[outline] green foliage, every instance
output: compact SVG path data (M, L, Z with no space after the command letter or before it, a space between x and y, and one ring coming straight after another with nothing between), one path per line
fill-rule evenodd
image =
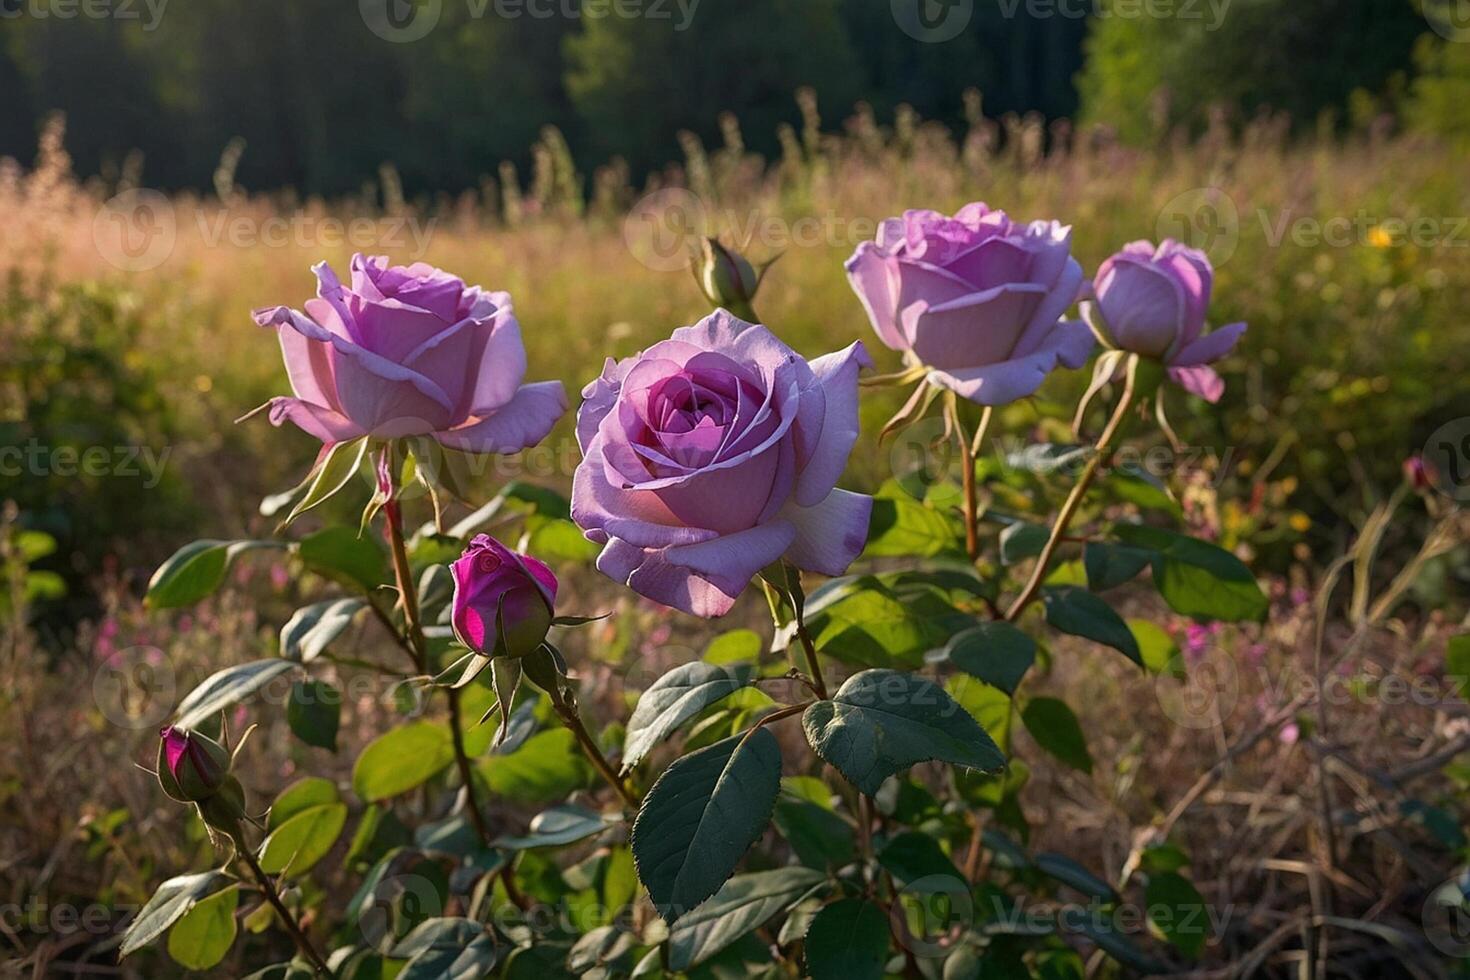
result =
M889 944L888 915L871 902L858 899L844 899L826 906L814 917L805 937L805 955L808 974L815 980L882 980Z

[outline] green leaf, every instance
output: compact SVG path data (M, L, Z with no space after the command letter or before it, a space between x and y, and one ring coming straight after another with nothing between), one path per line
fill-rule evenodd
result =
M199 901L172 927L167 942L167 950L173 960L187 969L199 971L211 969L222 961L236 938L237 926L234 916L238 903L238 888L230 887Z
M1146 975L1169 972L1169 966L1144 953L1128 935L1113 923L1096 921L1098 917L1086 908L1078 908L1074 911L1065 908L1058 918L1058 923L1063 927L1084 936L1100 948L1110 957L1140 974Z
M893 837L883 846L878 855L879 864L894 877L900 886L929 877L948 877L963 885L964 880L950 858L935 839L927 834L916 831L905 831Z
M287 708L288 724L294 734L306 744L335 752L340 718L342 696L333 685L317 680L298 680L292 685Z
M453 759L453 748L450 732L446 726L422 720L412 722L381 735L365 747L354 766L352 778L353 789L357 796L366 802L374 802L404 793L422 784L446 767Z
M1198 958L1210 936L1210 919L1205 901L1193 884L1177 873L1171 871L1151 874L1145 892L1146 909L1149 921L1165 939L1191 959Z
M486 781L492 793L514 803L536 804L562 798L574 790L590 785L594 774L582 755L571 732L563 727L536 733L516 750L507 754L489 756L478 763L479 771Z
M945 690L985 731L997 746L1009 746L1013 707L1011 696L1000 689L966 674L952 674L945 682Z
M238 665L220 670L206 679L181 701L178 707L175 725L187 729L192 729L213 718L220 711L247 698L283 674L299 669L298 665L286 660L272 658Z
M1036 645L1032 638L1010 623L1002 621L989 621L955 635L944 649L945 656L959 668L972 676L1013 696L1023 677L1035 661Z
M701 659L710 664L719 666L758 661L765 643L759 634L750 629L738 629L716 636L704 650Z
M758 928L826 881L826 877L822 872L800 867L787 868L737 875L727 880L714 896L678 921L671 929L668 940L670 970L683 972L697 966L723 950L741 937Z
M951 524L942 514L907 497L880 497L874 497L866 545L862 557L933 557L955 546L955 535Z
M1035 856L1033 862L1036 868L1048 876L1084 894L1105 902L1117 901L1118 896L1112 887L1076 862L1062 855L1053 853L1043 853Z
M344 488L358 471L367 456L369 441L367 435L356 439L333 444L316 468L307 491L296 503L283 523L283 527L292 523L302 514L322 503Z
M847 898L823 907L814 918L806 934L804 950L808 976L815 980L882 980L889 949L890 926L887 914L875 905L862 899Z
M803 864L821 870L842 868L856 858L854 830L851 824L829 808L807 800L783 798L776 803L772 820L780 834L786 838Z
M120 956L124 957L151 943L219 885L230 881L221 871L211 871L175 877L164 881L127 928L120 949Z
M408 962L397 976L397 980L476 980L489 975L497 956L494 937L479 923L463 918L431 918L418 926L393 949L393 958L407 958Z
M1136 640L1124 621L1105 600L1079 587L1045 587L1042 592L1047 623L1063 633L1080 636L1114 648L1142 667L1143 662Z
M338 802L340 798L336 786L331 780L321 777L304 777L289 786L279 794L271 807L267 822L267 830L274 830L292 817L311 808Z
M308 664L322 654L348 627L357 613L367 607L367 601L360 598L346 597L319 602L298 609L282 629L280 635L280 650L282 658Z
M1153 563L1154 584L1172 610L1180 614L1203 620L1219 620L1229 622L1264 621L1269 611L1269 602L1249 568L1231 553L1213 544L1163 530L1135 525L1119 525L1113 530L1125 543L1155 552Z
M1150 672L1156 674L1170 673L1183 679L1184 673L1179 648L1171 636L1162 628L1148 620L1131 619L1126 622L1137 641L1145 668Z
M585 563L595 560L601 550L600 546L588 540L577 525L564 518L549 518L534 516L527 519L527 534L523 535L519 548L522 553L533 554L546 560Z
M693 661L674 668L659 678L641 695L628 723L623 756L623 770L625 774L638 764L652 749L663 742L681 726L709 706L751 683L752 671L748 666L720 667L701 661Z
M1006 760L984 729L940 687L916 675L877 669L860 672L847 680L831 699L812 704L803 715L803 727L813 750L863 792L874 796L885 779L921 761L937 760L985 771L1003 769Z
M671 924L714 894L734 870L740 859L768 826L780 784L781 756L777 740L766 728L758 728L678 759L664 771L646 796L632 830L631 845L640 878L661 916Z
M270 541L238 541L198 540L182 547L160 566L150 579L144 601L149 609L168 609L193 605L217 590L224 580L227 571L239 555L251 550L286 547L281 543Z
M1005 527L999 535L1000 557L1003 564L1010 565L1040 555L1051 535L1048 529L1035 524L1019 521Z
M348 586L357 587L368 593L387 581L387 555L371 536L359 536L351 527L332 525L306 536L297 545L298 556L310 570Z
M875 577L867 576L827 585L814 594L807 610L807 623L818 649L845 663L872 667L919 668L927 651L943 644L962 625L973 625L974 619L958 612L936 592L925 588L900 595Z
M1149 550L1100 542L1090 542L1085 545L1083 558L1088 587L1095 592L1105 591L1123 584L1135 578L1150 562L1152 554Z
M1463 699L1467 698L1466 690L1470 688L1470 633L1463 633L1449 638L1446 647L1446 678L1453 684L1457 695Z
M1080 724L1069 706L1059 699L1042 697L1031 699L1022 710L1022 720L1026 728L1041 747L1069 766L1091 774L1093 763Z
M542 847L552 847L566 845L600 833L617 823L600 813L576 805L566 804L548 809L534 817L529 826L529 833L524 836L503 836L495 840L493 846L508 850L523 850Z
M259 860L262 869L269 874L299 875L306 872L326 855L336 841L344 826L348 812L345 804L339 802L310 807L286 819L265 840L260 847Z

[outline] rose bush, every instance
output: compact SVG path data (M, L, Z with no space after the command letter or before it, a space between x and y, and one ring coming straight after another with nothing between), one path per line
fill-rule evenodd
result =
M835 488L858 434L858 372L871 364L861 341L808 363L764 327L748 324L720 309L698 324L673 331L671 338L622 361L609 361L602 375L586 387L576 429L583 456L573 480L572 516L591 540L603 545L597 569L649 598L706 618L725 614L757 571L783 558L798 567L833 575L842 574L863 548L871 506L869 497Z

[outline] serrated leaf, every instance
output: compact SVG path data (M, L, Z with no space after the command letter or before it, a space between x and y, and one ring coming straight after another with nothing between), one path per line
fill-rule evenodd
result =
M298 609L282 628L280 635L281 656L286 659L309 664L323 653L351 624L354 617L368 605L366 599L345 597L315 603Z
M952 878L963 886L964 881L953 862L932 836L916 831L905 831L894 836L884 844L878 855L879 864L890 873L900 886L925 878L936 877Z
M766 728L756 729L678 759L659 777L644 800L632 830L631 845L640 878L661 916L671 924L713 895L730 876L743 855L768 826L779 788L781 756L777 740Z
M260 847L259 861L262 869L268 874L298 875L306 872L326 855L342 831L347 817L347 806L339 802L314 806L297 813L286 820L264 840Z
M285 548L281 542L248 540L241 541L200 540L181 547L151 575L144 601L149 609L168 609L193 605L217 590L224 580L227 571L239 555L252 550Z
M365 747L354 765L352 780L354 792L364 801L373 802L404 793L426 782L453 761L453 748L450 732L446 726L426 721L415 721L381 735Z
M292 684L287 707L287 718L290 729L305 744L335 752L340 717L342 696L332 685L320 680L298 680Z
M234 916L238 903L238 888L230 887L200 900L172 927L167 942L167 951L172 959L187 969L199 971L211 969L222 961L236 938L237 926Z
M1033 639L1012 624L1002 621L992 621L983 623L955 635L944 649L945 657L968 674L1013 696L1025 674L1035 662L1036 645Z
M719 953L741 937L758 928L827 880L825 874L808 868L790 867L776 870L737 875L727 880L714 896L678 921L671 929L668 940L670 970L683 972L697 966Z
M1029 700L1022 711L1022 720L1027 730L1042 748L1069 766L1090 774L1094 765L1079 723L1071 708L1059 699L1040 697Z
M1143 661L1137 642L1123 618L1103 599L1077 586L1045 587L1042 593L1047 623L1061 632L1086 638L1114 648L1142 667Z
M773 815L773 822L778 832L788 841L803 864L820 870L840 868L852 862L856 856L853 826L829 807L806 800L783 798L777 802Z
M206 679L180 702L174 724L181 728L192 729L213 718L218 712L245 699L280 676L298 669L298 665L286 660L272 658L238 665L220 670Z
M640 697L628 724L624 748L623 770L625 774L638 764L651 750L669 737L674 731L708 707L749 684L752 678L752 670L747 666L721 667L701 661L693 661L674 668L656 680Z
M813 750L863 792L874 796L885 779L921 761L938 760L987 772L1004 768L1005 759L984 729L942 689L924 678L894 670L866 670L849 678L831 699L812 704L803 715L803 727Z
M890 926L887 914L875 905L862 899L849 898L840 900L824 907L816 914L806 934L804 947L807 975L814 980L882 980L889 947Z
M152 942L218 886L230 880L217 869L201 873L174 877L163 882L126 929L119 955L124 957Z
M1264 621L1269 611L1269 602L1249 568L1230 552L1213 544L1163 530L1135 525L1119 525L1113 530L1127 544L1153 551L1153 583L1173 611L1180 614L1203 620L1218 620L1227 622Z

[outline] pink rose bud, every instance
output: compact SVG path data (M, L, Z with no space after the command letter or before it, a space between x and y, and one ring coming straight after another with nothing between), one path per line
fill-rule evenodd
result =
M1205 334L1206 318L1213 285L1213 268L1206 254L1170 239L1157 246L1145 240L1131 243L1103 263L1094 279L1092 300L1081 304L1082 315L1101 340L1111 347L1156 360L1165 365L1170 379L1192 393L1214 403L1223 395L1224 383L1211 365L1231 352L1247 328L1245 323L1234 323Z
M216 742L201 734L170 726L160 731L161 740L159 749L158 778L165 793L178 802L203 802L214 796L229 779L230 758L225 749Z
M1431 485L1430 475L1425 461L1421 455L1416 454L1405 460L1403 467L1405 479L1414 491L1422 494L1430 489Z
M544 640L551 624L558 582L553 573L538 560L512 551L494 538L483 534L476 537L463 555L450 565L455 581L452 614L453 627L460 642L480 655L522 657L535 651Z

